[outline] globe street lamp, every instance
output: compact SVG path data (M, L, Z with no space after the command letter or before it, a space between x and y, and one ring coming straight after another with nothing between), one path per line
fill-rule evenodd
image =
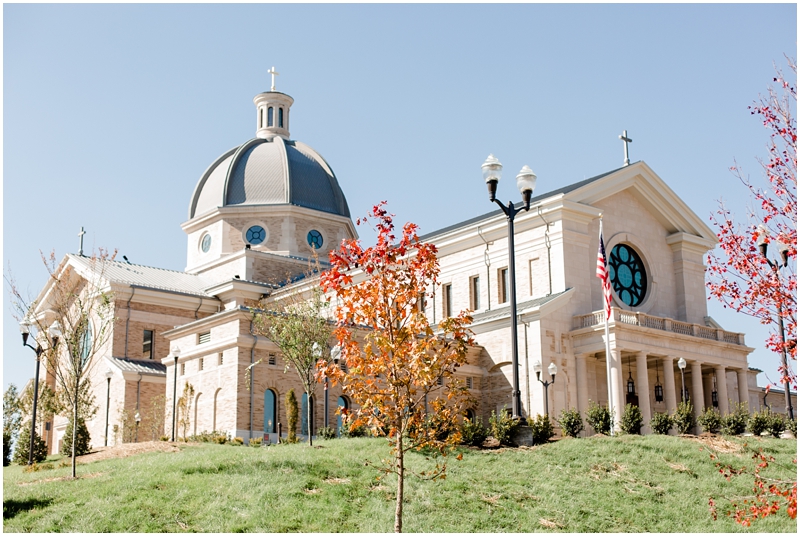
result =
M27 321L23 321L20 325L20 330L23 341L23 345L29 347L35 352L36 358L35 376L33 387L33 402L31 427L28 465L33 465L34 442L38 401L40 357L44 350L38 342L35 348L26 342L30 334L31 326ZM54 321L48 329L48 334L52 340L50 346L51 350L55 348L62 334L58 321Z
M781 283L779 269L787 267L788 263L788 255L789 245L782 241L778 240L778 249L781 256L782 264L777 261L773 261L768 258L768 229L763 225L758 226L758 245L761 255L767 262L772 269L780 289ZM776 300L778 321L781 340L781 364L784 371L783 377L785 402L787 414L790 420L794 420L793 406L791 401L790 392L789 370L787 361L785 337L783 319L782 304L780 300Z
M110 368L105 372L105 376L107 380L107 408L105 420L105 439L104 446L108 446L108 427L109 421L110 399L110 384L113 373Z
M557 372L557 365L552 361L548 367L548 371L551 377L551 381L542 381L541 378L542 367L541 362L537 360L534 364L534 370L536 374L538 381L544 386L545 390L545 400L546 414L549 419L549 407L548 386L554 383Z
M678 366L680 370L681 374L682 385L681 394L681 401L685 403L687 401L686 398L685 380L684 375L684 371L686 367L686 363L685 359L681 357L678 361Z
M181 353L181 349L177 346L172 350L172 354L174 359L174 375L173 398L172 424L171 441L175 442L176 436L176 402L177 392L178 360Z
M514 219L517 213L523 210L528 211L530 207L531 198L536 182L536 176L528 166L524 166L516 178L518 188L522 195L524 204L518 209L511 201L506 206L495 197L498 183L501 177L502 165L491 153L482 166L483 177L488 187L491 202L498 204L507 218L508 224L508 235L509 265L508 269L510 308L512 355L512 375L513 379L512 402L512 418L519 421L523 425L527 424L526 419L522 416L519 383L517 336L517 312L515 274L514 236Z

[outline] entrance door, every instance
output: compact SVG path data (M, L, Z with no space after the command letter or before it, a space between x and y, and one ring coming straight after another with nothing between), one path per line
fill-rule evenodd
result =
M276 394L270 389L266 389L264 395L264 433L275 433L276 429Z

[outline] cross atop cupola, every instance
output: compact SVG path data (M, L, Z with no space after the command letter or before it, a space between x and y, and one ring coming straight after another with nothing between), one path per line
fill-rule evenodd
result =
M289 110L293 102L293 98L286 94L275 91L275 76L280 74L272 67L268 72L271 76L271 88L269 92L264 92L259 94L254 97L254 103L257 109L257 127L256 138L269 139L279 136L285 139L289 139Z

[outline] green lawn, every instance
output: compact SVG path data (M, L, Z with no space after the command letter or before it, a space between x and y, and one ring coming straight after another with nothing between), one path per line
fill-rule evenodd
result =
M78 465L79 480L46 480L69 475L68 467L23 474L20 466L4 467L4 531L157 532L391 532L394 512L394 479L377 484L375 470L364 463L389 455L385 440L363 438L319 441L320 448L310 449L304 445L283 445L257 449L206 444L184 446L180 453L155 453ZM562 440L529 450L478 451L464 449L462 462L451 457L446 481L435 482L407 480L404 531L413 532L794 532L798 525L783 513L759 521L746 530L724 516L726 503L722 497L749 496L753 478L741 477L729 482L722 477L699 443L684 438L659 436L626 436ZM752 467L750 452L759 446L777 459L766 474L782 478L796 478L796 441L746 438L732 441L749 444L741 454L720 454L721 461ZM708 512L708 497L715 496L722 515L714 522ZM423 468L427 462L421 454L413 454L408 462L414 468Z

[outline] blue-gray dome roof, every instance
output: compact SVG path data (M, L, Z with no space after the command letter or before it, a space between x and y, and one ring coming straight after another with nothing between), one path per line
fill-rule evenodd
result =
M268 139L255 138L226 152L214 161L201 177L194 191L189 209L189 219L219 207L234 206L271 205L291 204L342 216L351 217L344 195L332 170L325 160L312 148L298 141L286 140L279 136Z

